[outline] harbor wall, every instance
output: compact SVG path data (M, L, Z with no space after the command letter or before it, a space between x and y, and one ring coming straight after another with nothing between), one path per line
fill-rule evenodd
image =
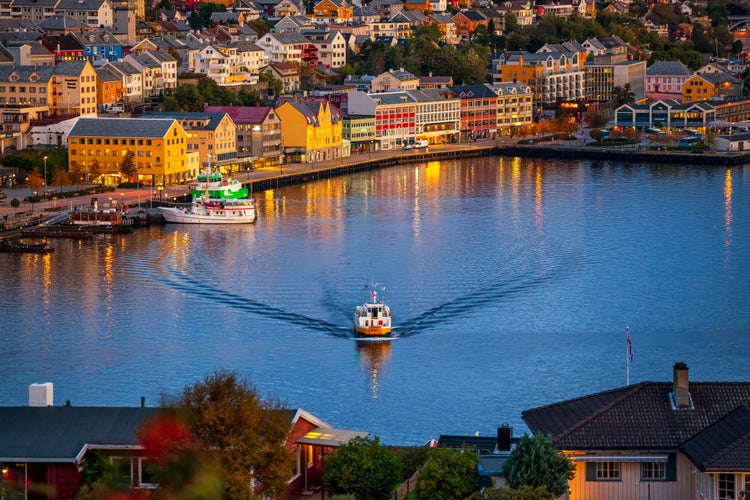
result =
M275 189L348 174L407 164L460 159L485 156L491 156L609 161L617 161L637 163L658 163L691 165L730 166L742 165L750 163L750 152L730 153L667 151L655 151L630 148L609 148L581 147L562 145L558 147L550 145L541 146L525 145L497 145L489 146L449 149L431 152L417 152L351 162L352 158L343 158L340 165L311 166L309 170L283 173L283 167L278 175L250 181L244 183L253 192Z

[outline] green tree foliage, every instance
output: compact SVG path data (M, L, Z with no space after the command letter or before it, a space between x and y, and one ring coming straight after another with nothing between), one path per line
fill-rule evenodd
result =
M284 406L274 399L261 399L253 385L233 372L220 371L207 376L201 381L184 389L179 401L180 414L190 432L201 446L201 455L211 457L222 477L227 497L235 499L252 499L276 496L285 489L293 463L293 456L285 445L289 424L285 417Z
M205 77L198 80L198 85L188 84L178 85L171 95L165 96L162 102L162 106L165 111L188 111L199 112L203 111L205 105L220 106L253 106L260 102L258 94L253 91L243 89L236 93L224 87L220 86L210 78Z
M551 500L555 498L547 489L545 486L533 487L527 485L523 485L516 489L506 487L498 489L487 489L480 498L484 500Z
M505 463L503 469L509 487L516 489L524 485L535 487L545 486L555 498L567 492L567 482L574 477L574 466L568 458L554 448L550 439L543 435L528 436L524 435Z
M616 108L625 104L631 104L635 102L635 95L633 91L630 83L626 83L625 85L621 87L617 86L613 88L612 95L612 99L615 110Z
M467 498L480 489L480 483L478 467L478 454L473 450L457 450L446 448L432 448L427 462L423 467L417 481L416 492L420 499L429 500L446 500Z
M395 453L379 444L379 438L354 438L350 442L339 447L332 454L325 457L323 465L324 483L331 494L353 494L357 499L380 500L389 500L401 481L401 464Z

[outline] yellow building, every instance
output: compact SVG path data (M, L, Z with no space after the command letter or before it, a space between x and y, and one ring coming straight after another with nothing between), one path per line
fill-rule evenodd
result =
M716 87L714 83L699 75L695 75L688 79L682 84L681 89L682 103L688 103L708 100L718 95Z
M237 151L237 128L235 123L227 112L149 112L142 115L143 119L172 119L177 120L187 134L187 152L198 152L201 164L206 164L210 161L212 169L220 171L225 174L247 170L252 167L252 160L248 158L239 158Z
M339 110L323 99L311 99L303 101L288 100L275 109L281 121L282 143L286 161L295 161L312 162L340 158L342 145L342 117Z
M122 182L134 181L137 176L139 181L159 186L177 183L187 180L187 134L179 123L173 119L148 119L80 118L68 135L68 158L70 171L84 181L101 183L107 185L116 185ZM121 171L123 160L131 153L137 174L126 179Z

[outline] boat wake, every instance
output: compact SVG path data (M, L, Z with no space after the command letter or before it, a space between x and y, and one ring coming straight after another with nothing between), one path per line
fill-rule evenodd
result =
M569 264L580 261L572 257L557 244L535 259L522 265L514 258L503 263L503 267L487 275L484 280L479 280L478 287L470 288L471 283L463 283L463 287L454 289L456 295L442 302L428 307L414 317L406 318L397 309L396 316L400 316L399 324L393 327L392 336L387 338L377 337L371 341L388 341L398 338L406 338L431 331L463 319L484 308L497 306L508 302L525 293L533 292L561 279L576 269ZM348 321L333 321L311 316L273 305L269 302L251 298L194 276L176 254L160 254L154 267L160 271L148 276L154 285L167 287L201 301L207 301L248 314L296 326L316 333L361 341L361 337L356 336ZM342 312L346 315L345 308L335 307L340 301L336 286L323 294L326 305L316 304L315 308L338 314ZM129 263L140 279L144 280L141 261ZM311 304L300 304L299 310L312 310ZM430 299L438 298L428 295L422 299L429 304Z

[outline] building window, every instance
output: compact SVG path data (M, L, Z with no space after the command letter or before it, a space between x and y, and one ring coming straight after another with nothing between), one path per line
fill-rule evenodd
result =
M132 484L132 466L130 458L112 458L112 473L115 484L123 484L128 485Z
M596 480L620 480L620 463L616 462L596 462Z
M718 474L718 500L735 500L735 478L734 474Z
M666 480L666 462L645 462L641 464L641 480L645 481L656 480Z

